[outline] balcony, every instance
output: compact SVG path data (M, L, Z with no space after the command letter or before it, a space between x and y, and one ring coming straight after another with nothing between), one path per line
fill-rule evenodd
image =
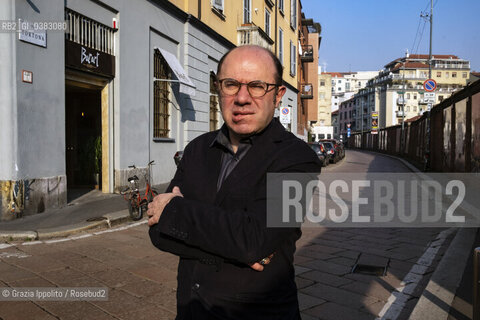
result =
M112 55L114 55L114 34L116 30L80 14L65 7L65 20L68 26L65 32L65 39L70 41L92 49Z
M302 52L301 57L300 57L302 62L313 62L314 60L314 55L313 46L311 45L302 45Z
M239 46L244 45L257 45L263 47L267 49L272 50L272 46L274 42L261 28L253 24L245 24L238 28L237 29L237 41Z
M313 99L313 87L311 83L304 83L306 84L301 84L301 99Z
M408 101L407 99L400 97L398 97L397 100L397 105L405 105Z

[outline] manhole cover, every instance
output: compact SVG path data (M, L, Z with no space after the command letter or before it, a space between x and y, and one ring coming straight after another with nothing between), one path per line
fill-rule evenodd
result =
M389 262L389 258L379 257L377 256L360 254L360 255L352 269L352 273L356 273L368 275L380 276L384 276L387 274L387 270Z

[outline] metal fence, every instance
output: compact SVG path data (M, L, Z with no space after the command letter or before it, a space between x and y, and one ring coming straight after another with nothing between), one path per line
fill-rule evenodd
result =
M429 120L427 112L417 120L405 123L403 136L401 125L392 126L378 130L378 134L372 134L368 132L352 134L347 142L350 147L381 152L405 158L422 169L426 169L437 172L480 172L480 80L472 83L431 109Z

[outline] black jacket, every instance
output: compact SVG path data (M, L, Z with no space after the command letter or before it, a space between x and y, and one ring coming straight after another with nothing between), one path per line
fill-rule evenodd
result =
M307 144L285 130L278 120L274 120L254 141L252 147L227 178L217 193L217 180L221 164L222 150L212 144L218 131L205 133L188 144L174 178L167 191L178 185L185 198L174 197L166 207L158 224L150 228L150 236L154 245L160 249L180 256L178 270L177 319L300 319L294 275L293 260L296 240L301 236L300 228L266 228L266 174L270 172L307 172L320 173L321 166L316 155ZM275 256L262 272L255 271L248 266L274 252Z

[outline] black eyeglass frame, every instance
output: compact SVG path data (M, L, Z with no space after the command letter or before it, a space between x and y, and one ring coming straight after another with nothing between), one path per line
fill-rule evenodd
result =
M282 86L274 83L268 83L264 81L260 80L254 80L247 83L240 82L235 79L231 78L223 78L225 79L221 79L217 80L220 90L223 93L229 96L233 96L237 94L240 90L242 85L246 85L248 91L251 96L255 98L259 98L264 96L269 92L276 88ZM258 83L265 84L266 88L264 94L259 96L254 96L251 94L249 85L253 83ZM238 87L237 85L238 90L233 94L228 94L224 92L222 88L223 88L222 83L227 80L230 80L235 82L238 83ZM273 88L268 89L270 88L268 87L273 86Z

